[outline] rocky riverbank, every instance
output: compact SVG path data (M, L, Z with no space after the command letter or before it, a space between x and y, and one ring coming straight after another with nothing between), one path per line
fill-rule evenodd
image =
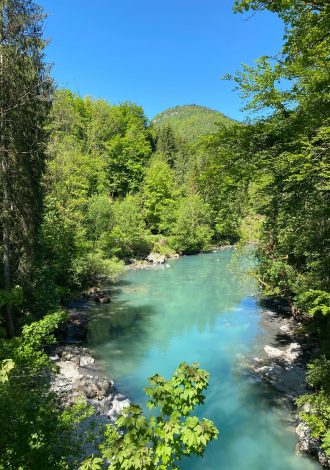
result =
M117 390L113 381L109 378L104 376L95 363L90 351L85 346L87 342L87 328L89 317L89 300L102 304L108 304L111 300L109 291L94 287L85 292L82 300L74 302L69 306L67 322L60 332L61 343L51 352L51 359L58 365L58 373L52 377L52 388L60 397L64 404L70 404L82 398L95 409L95 414L99 421L109 422L115 422L124 407L128 406L130 402L128 398ZM133 261L126 269L142 269L153 268L160 265L166 265L166 257L158 253L152 253L143 261ZM173 254L172 258L178 258L180 255Z
M127 271L128 270L149 269L154 268L158 266L166 266L166 261L169 259L177 259L181 256L175 253L166 256L162 254L158 253L150 253L146 258L142 260L138 260L134 259L130 260L130 263L125 266Z
M60 334L61 341L50 354L50 358L55 362L58 367L58 373L51 376L51 387L57 394L64 405L70 405L82 399L89 405L93 407L95 411L91 419L95 419L99 424L114 423L124 408L130 405L129 399L117 390L113 380L103 374L101 370L96 363L89 349L85 346L87 334L87 328L89 313L89 303L85 300L70 305L67 322ZM87 445L90 454L95 449L89 449ZM97 292L104 296L104 291Z
M295 399L306 392L306 373L307 365L313 353L314 345L308 334L304 333L299 322L295 321L285 310L265 310L262 314L261 325L262 337L258 339L259 347L254 358L241 358L242 365L251 373L267 382L279 391L283 393L295 404ZM323 467L330 468L330 463L318 440L311 437L311 431L307 425L299 419L298 413L296 432L298 438L297 451L317 458Z
M170 259L178 259L181 255L174 253L165 255L160 253L150 253L145 259L141 260L132 259L130 264L126 265L126 269L128 270L149 269L153 268L157 266L167 266L166 261ZM209 248L206 252L217 252L236 247L233 245L214 245Z
M51 357L56 363L59 369L58 374L54 375L52 379L52 388L60 397L64 404L71 404L82 398L95 409L95 416L104 421L115 422L123 408L129 406L130 402L127 397L116 390L114 381L100 374L95 366L95 361L88 348L75 345L65 345L56 347L55 354Z

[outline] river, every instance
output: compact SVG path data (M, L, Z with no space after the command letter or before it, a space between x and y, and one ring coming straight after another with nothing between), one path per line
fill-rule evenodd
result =
M135 403L144 405L146 400L143 390L147 378L157 372L169 378L180 362L199 362L202 368L210 372L210 381L206 396L205 405L198 410L198 414L213 420L220 431L219 439L210 444L203 459L197 458L183 463L182 468L192 470L309 470L321 468L316 462L295 454L296 437L294 431L293 411L289 403L269 386L257 380L239 365L241 356L251 357L256 351L263 336L263 310L258 301L258 288L252 280L237 273L232 262L234 250L228 249L220 252L191 256L169 261L166 266L147 270L129 271L125 276L112 290L112 303L105 306L93 306L92 319L89 325L89 343L94 355L109 376L114 379L119 389Z

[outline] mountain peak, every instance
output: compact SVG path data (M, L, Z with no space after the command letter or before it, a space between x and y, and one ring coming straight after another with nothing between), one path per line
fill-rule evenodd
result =
M167 125L171 126L175 134L190 142L193 142L203 135L216 132L220 125L232 125L235 121L220 112L207 107L195 104L185 104L172 107L158 114L152 119L152 123L158 128Z

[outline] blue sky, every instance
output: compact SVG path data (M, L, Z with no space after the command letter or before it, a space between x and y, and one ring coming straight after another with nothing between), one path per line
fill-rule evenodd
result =
M241 119L245 116L240 110L242 103L237 93L232 91L233 84L221 80L221 76L239 69L241 63L251 64L258 56L275 54L281 48L283 28L277 17L267 12L250 15L233 15L232 10L233 0L41 0L37 0L49 15L46 21L45 34L51 41L47 49L47 61L54 63L53 74L59 87L67 87L80 94L104 98L113 103L132 101L143 106L149 118L169 107L181 104L200 104L216 109L236 119Z

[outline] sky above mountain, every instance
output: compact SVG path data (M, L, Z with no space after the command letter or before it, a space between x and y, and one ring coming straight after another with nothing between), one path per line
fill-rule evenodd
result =
M276 16L266 12L242 15L234 15L232 11L233 0L93 0L37 0L48 14L44 35L51 40L47 50L47 61L53 64L53 75L59 87L67 87L80 94L104 98L114 104L129 100L142 105L149 118L169 107L181 104L200 104L216 109L235 119L242 119L247 115L241 112L242 102L237 92L233 92L233 84L220 79L224 74L231 73L240 68L241 63L251 64L260 55L273 55L280 49L283 31L281 23Z

